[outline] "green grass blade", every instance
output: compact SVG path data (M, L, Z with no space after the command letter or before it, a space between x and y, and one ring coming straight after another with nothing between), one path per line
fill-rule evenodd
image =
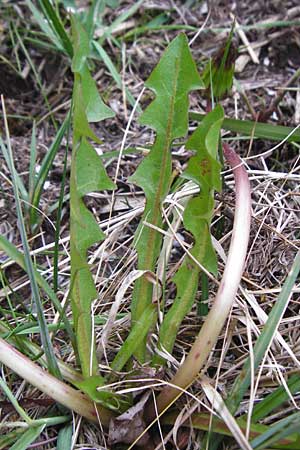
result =
M4 120L7 143L9 162L9 167L11 172L18 219L21 238L23 246L26 269L29 277L32 291L32 295L37 314L38 321L41 329L41 340L49 368L49 372L57 377L61 377L48 331L44 314L38 286L28 244L24 222L20 198L19 194L15 168L14 166L13 155L10 143L10 138L7 121L5 115L5 107L3 97L2 98L2 107L4 114Z
M25 1L33 16L40 28L54 45L55 48L60 51L64 52L64 48L61 43L60 39L57 36L53 31L51 26L49 24L45 19L44 17L32 2L31 0L25 0Z
M65 426L59 430L56 447L56 450L71 450L72 447L73 429L72 423Z
M253 361L251 362L249 356L247 359L240 374L236 379L231 391L228 395L226 400L226 404L231 413L234 414L237 410L241 402L246 391L249 387L251 382L252 366L253 363L253 369L256 370L270 346L275 333L286 308L291 295L291 292L300 270L300 252L298 252L294 261L293 265L283 286L279 296L272 309L262 331L255 344L253 351ZM210 450L217 449L220 444L220 440L218 437L210 438Z
M88 33L89 39L90 40L92 40L97 22L104 12L106 0L93 0L85 19L84 24L84 26Z
M25 202L25 208L27 208L27 203L29 199L28 193L23 183L22 179L19 175L15 169L15 179L20 195L21 199ZM0 146L4 159L9 168L9 156L7 148L0 135Z
M73 331L68 319L67 318L55 293L46 281L34 267L33 270L34 276L38 284L43 290L52 302L55 308L60 314L61 320L63 320L66 329L73 345L74 351L76 348L75 343L75 339ZM27 268L24 255L11 243L3 236L0 235L0 249L4 251L10 258L24 270L27 271Z
M125 155L131 155L146 152L144 151L149 149L145 146L145 147L136 148L134 147L130 147L124 150L123 150L122 154ZM120 153L120 151L118 150L114 150L112 151L106 152L101 155L99 155L101 159L108 159L112 158L113 159L117 159Z
M10 447L10 450L27 450L32 443L38 438L44 429L46 425L40 425L36 427L32 427L25 431L15 444Z
M194 413L190 418L191 422L189 420L182 425L189 427L192 421L193 428L204 431L209 431L211 428L213 432L229 437L232 436L231 432L223 421L215 416L214 416L212 425L211 420L211 415L206 413ZM293 434L281 440L276 442L276 446L273 448L282 448L294 450L298 449L297 442L297 435ZM252 439L259 437L269 430L269 426L261 424L253 424L251 423L249 435L251 440ZM162 424L170 425L174 425L179 412L173 412L165 414L161 419ZM247 421L242 418L237 418L236 422L245 435L247 431Z
M70 121L69 119L67 130L67 139L65 151L64 160L63 171L61 179L60 192L57 211L55 227L55 239L53 261L53 288L54 292L57 292L58 286L58 267L59 247L59 243L61 224L61 220L62 212L64 201L65 196L64 195L66 178L68 157L69 150L70 134ZM71 104L70 113L73 109L73 101Z
M41 353L41 348L36 344L22 335L15 335L13 330L10 329L7 324L0 320L0 333L1 337L14 346L22 353L28 355L31 359L38 360L43 367L47 368L47 362L44 353ZM68 381L73 382L81 381L83 379L81 374L77 371L60 360L58 362L63 378ZM48 327L50 331L52 329L55 331L58 329L57 325L52 327L51 323ZM40 332L39 328L35 330L33 328L33 332Z
M122 79L120 75L108 54L107 53L104 49L98 42L94 41L93 40L93 45L96 51L100 58L101 58L111 74L112 78L113 78L119 88L122 89ZM136 101L135 99L127 87L126 86L125 90L128 100L132 107L135 105ZM138 104L137 111L141 113L141 109L139 105Z
M5 337L9 336L11 337L16 336L20 336L32 334L40 334L39 326L34 322L26 322L28 323L23 323L17 326L11 330L8 327L5 332L0 328L0 334L3 332ZM53 324L48 324L48 329L51 331L65 330L66 328L63 323L55 323ZM107 316L96 316L94 320L95 325L105 325L107 320ZM116 316L119 319L124 317L124 314L120 314ZM70 320L70 324L72 325L74 321Z
M285 402L289 401L289 396L284 386L279 386L276 390L269 394L254 407L252 412L251 421L255 422L263 418L268 416L273 410L277 408ZM294 394L300 391L300 374L293 374L287 382L287 386L291 394Z
M29 192L29 196L30 200L32 199L35 182L36 174L35 168L36 162L37 153L36 144L36 125L35 120L33 123L30 150L30 156L29 177L29 187L28 185Z
M51 168L54 159L59 149L67 128L69 127L71 115L69 111L66 118L57 133L53 142L51 146L47 152L41 164L41 167L35 179L34 188L31 201L33 207L31 208L30 213L30 225L33 230L38 224L38 217L39 211L38 211L40 200L43 190L45 182L48 176L49 171Z
M253 360L254 370L256 370L270 346L275 333L288 304L291 294L292 289L294 285L300 270L300 252L298 252L295 258L293 265L283 286L279 296L272 309L261 333L256 342L253 352L254 356ZM248 358L244 365L240 374L237 378L231 391L227 398L226 403L231 412L236 411L245 392L250 385L251 379L251 365L250 358Z
M16 27L16 26L13 25L15 34L16 34L20 47L22 50L35 77L37 83L39 87L41 93L43 97L53 124L56 130L56 123L54 117L52 113L51 107L49 102L39 73L35 66L35 64L32 58L31 57L30 53L27 49L22 38L21 37Z
M45 17L50 25L53 31L56 35L60 41L61 46L64 50L69 56L71 59L73 56L73 47L70 39L64 28L59 16L58 15L49 0L38 0Z
M134 28L134 29L127 32L123 37L123 39L127 39L134 38L142 34L143 35L148 32L161 32L165 30L166 31L192 31L196 32L198 28L190 25L173 24L167 25L158 25L158 26L146 24L146 25Z
M223 129L241 134L244 136L248 135L250 138L253 134L254 137L264 139L277 141L281 141L285 139L290 135L290 137L286 140L289 142L300 142L300 130L294 128L283 126L251 121L247 120L242 120L225 118L223 122ZM189 116L191 120L202 121L205 115L197 113L190 112Z
M5 436L0 436L0 450L6 450L11 448L11 444L12 444L24 433L24 429L20 429L20 428L16 430L11 432L7 432Z
M297 442L294 443L293 450L300 449L299 425L300 423L300 412L297 412L269 426L267 430L262 434L251 441L251 445L253 449L261 450L271 448L274 444L276 445L281 440L292 435L292 434L297 433L298 437Z
M187 24L170 24L166 25L162 24L152 24L151 22L145 25L137 27L127 32L123 37L123 39L128 39L134 37L134 38L142 34L143 35L148 32L178 31L186 31L197 32L198 28L194 26ZM239 28L246 30L261 28L272 27L286 27L300 24L300 21L275 21L267 24L244 26L240 24ZM208 32L218 32L216 33L225 32L229 32L232 30L229 28L221 28L209 27ZM204 33L207 30L203 30Z
M16 411L19 415L27 424L31 424L31 419L20 405L10 389L4 380L0 376L0 387L3 392L6 396Z
M102 37L101 36L100 45L105 39L105 38L109 36L114 30L117 27L123 22L125 21L135 13L144 2L144 0L138 0L137 2L133 2L135 3L123 13L119 15L118 16L112 23L109 27L106 28L104 33Z

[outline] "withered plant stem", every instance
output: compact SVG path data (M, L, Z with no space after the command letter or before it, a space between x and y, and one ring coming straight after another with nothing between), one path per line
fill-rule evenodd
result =
M276 110L283 98L286 93L286 91L291 85L295 83L300 76L300 67L290 78L287 82L282 89L280 89L268 108L261 112L258 116L258 121L265 122L267 121Z
M4 340L0 337L0 362L16 373L22 378L59 403L89 420L98 424L100 419L102 425L108 426L112 413L98 405L96 410L95 404L82 392L70 386L51 375L18 351Z

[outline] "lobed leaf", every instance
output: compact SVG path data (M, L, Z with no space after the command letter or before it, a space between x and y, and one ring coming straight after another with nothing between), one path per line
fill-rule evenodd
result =
M100 389L104 386L104 379L100 376L96 375L87 378L82 381L76 382L76 386L81 390L88 395L90 399L97 403L101 404L103 406L108 408L113 411L118 411L123 410L129 407L130 405L126 399L121 397L116 394L104 389Z
M71 68L73 73L80 73L83 69L85 65L90 52L90 43L89 38L79 20L77 20L71 15L72 30L73 36L73 45L74 53Z
M141 224L136 234L136 247L138 255L138 269L154 271L161 245L161 235L154 228L143 225L144 219L155 227L162 227L161 205L169 190L171 181L171 160L170 147L174 139L186 135L188 128L188 94L191 90L198 89L203 86L190 52L187 39L184 35L180 34L172 41L147 81L146 86L155 92L156 97L141 116L140 122L156 130L156 139L149 154L140 165L130 180L141 187L145 191L146 205ZM132 302L132 326L137 321L147 307L152 303L153 286L144 278L136 281ZM145 359L145 338L143 343L135 354L141 361Z
M193 257L210 272L217 274L217 259L211 242L210 227L214 206L214 189L221 190L220 171L220 164L217 159L218 147L220 132L224 115L222 107L218 106L215 110L208 114L187 142L186 148L197 152L194 156L190 158L187 168L183 174L185 178L192 180L200 186L200 193L188 202L183 215L183 224L186 229L191 232L194 238L194 245L190 252ZM180 324L192 307L198 287L200 270L199 265L190 257L186 255L182 264L173 278L177 289L176 297L171 307L165 316L160 328L158 346L171 354ZM154 356L154 363L162 363L163 359L158 356Z
M73 122L73 150L70 185L70 200L71 216L70 220L71 234L70 240L71 258L71 296L75 330L77 336L78 352L83 374L86 377L97 374L97 363L95 349L92 336L91 305L97 294L92 275L86 260L88 248L98 242L103 240L105 236L91 212L87 208L83 200L83 196L92 191L108 189L114 189L114 184L108 177L101 161L92 145L88 142L88 138L100 143L98 138L90 127L89 122L112 117L113 113L101 100L95 83L89 72L86 61L89 53L89 39L83 27L73 18L72 22L74 41L74 55L72 66L75 80L73 94L74 113Z

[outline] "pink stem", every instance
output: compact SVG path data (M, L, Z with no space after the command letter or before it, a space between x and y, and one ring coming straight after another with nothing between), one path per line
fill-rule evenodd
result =
M251 210L251 204L250 185L246 171L239 156L227 144L223 144L224 155L227 161L233 169L235 181L236 201L233 230L228 257L221 282L213 305L186 359L173 378L170 383L174 386L166 386L157 398L157 408L159 413L163 411L182 394L182 389L186 388L195 380L216 343L232 307L242 275L244 268L250 232ZM153 416L152 412L149 411L149 415Z

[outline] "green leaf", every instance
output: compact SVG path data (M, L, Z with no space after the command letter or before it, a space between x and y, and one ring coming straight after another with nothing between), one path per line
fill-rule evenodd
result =
M125 406L129 407L128 402L116 394L104 389L97 389L105 386L105 381L103 377L95 375L87 378L81 382L77 382L76 385L79 389L86 393L95 403L99 403L103 406L115 411L120 411L120 407L123 410Z
M71 450L72 448L73 428L72 424L68 424L59 430L58 435L56 447L56 450Z
M214 208L214 189L220 190L220 165L217 159L218 147L220 132L224 115L222 107L218 106L212 112L208 114L187 142L186 148L197 152L194 156L190 158L187 168L183 174L185 178L190 179L200 186L200 193L189 201L185 208L183 219L184 227L194 236L194 245L190 252L195 259L209 271L216 275L217 271L217 261L211 241L210 226ZM158 347L171 353L181 322L191 309L194 302L199 282L200 267L187 254L182 264L173 278L177 289L176 297L164 319L160 327ZM154 359L154 364L163 363L163 358L156 355Z
M72 57L73 53L72 43L71 42L68 35L65 30L60 18L57 14L50 1L48 0L39 0L39 3L47 21L59 40L60 41L60 45L69 56Z
M202 88L203 86L188 46L187 39L184 34L179 34L179 36L173 40L164 53L159 62L144 85L156 93L156 98L147 108L140 118L140 122L156 130L157 134L157 139L161 135L167 138L169 144L174 139L186 135L188 124L188 95L189 91Z
M73 147L70 184L70 238L71 260L71 299L75 330L77 338L78 352L82 370L83 376L88 377L97 373L97 361L92 327L91 312L91 305L97 294L92 275L86 260L89 247L98 242L102 241L105 237L93 215L85 205L82 197L90 192L105 189L112 190L115 186L107 175L100 159L92 145L88 142L88 138L97 142L101 142L90 127L89 122L99 120L113 116L113 112L103 103L99 95L94 81L90 75L86 61L89 53L88 36L80 24L73 18L72 22L74 41L74 56L72 66L74 77L73 102L74 106L73 127Z
M33 268L33 272L36 280L38 284L43 290L47 295L53 304L56 310L60 313L60 317L63 321L66 329L72 342L74 350L76 350L75 340L73 331L68 319L55 293L52 289L47 282L35 268ZM11 243L3 236L0 235L0 249L4 251L10 258L24 270L27 271L27 269L24 255Z
M30 428L25 431L15 444L10 447L10 450L27 450L30 445L31 444L39 437L45 427L45 425L38 425L40 426Z
M180 34L171 43L168 47L147 81L145 85L155 92L156 97L141 116L140 122L156 130L157 134L155 142L149 154L140 165L130 180L141 187L145 191L146 205L141 225L136 234L136 247L138 254L138 269L154 271L161 244L161 235L154 229L143 225L144 219L156 227L162 227L161 205L169 190L171 179L171 160L170 147L174 139L186 135L188 128L188 94L191 90L202 88L202 83L190 52L186 35ZM138 321L146 307L151 304L153 287L146 279L139 279L135 285L132 303L132 324ZM145 340L136 354L142 362L145 357Z
M85 102L85 106L88 122L96 122L110 118L115 116L115 114L109 107L105 105L100 96L95 82L90 73L86 64L85 64L81 70L82 86L82 95Z
M128 362L137 349L141 340L145 339L148 333L148 330L155 324L156 316L156 311L150 304L143 312L141 316L138 321L133 324L132 330L114 359L111 365L111 369L117 372L122 370L127 362Z
M100 158L95 150L88 142L85 138L83 138L76 154L76 176L77 192L82 196L93 191L100 191L106 189L114 189L115 185L114 184L107 175Z
M283 126L264 123L247 120L241 120L237 119L225 118L223 122L222 128L226 130L248 136L258 138L277 141L286 140L289 142L300 142L300 133L299 129ZM191 112L189 116L191 120L202 121L205 115L197 113Z
M88 57L90 53L90 45L89 38L86 32L81 24L78 19L71 15L72 30L73 40L74 56L73 54L72 64L71 68L73 72L77 72L80 73L83 69L86 63Z
M220 164L217 158L219 138L224 116L223 110L221 106L217 106L214 110L205 117L203 121L194 132L186 144L187 149L196 151L196 155L191 157L186 170L182 176L193 181L200 186L201 189L222 191L221 190Z
M58 131L52 144L42 161L41 166L39 173L35 176L34 187L32 193L31 202L33 207L30 208L30 227L34 230L38 223L38 216L39 212L38 210L41 196L43 191L44 185L51 167L54 159L60 147L62 140L69 125L70 117L69 112L66 118Z
M73 99L77 98L74 101L73 131L75 136L76 141L82 136L89 138L98 143L101 144L101 140L98 138L90 127L87 115L87 109L88 99L84 98L83 84L87 82L82 82L83 76L84 78L85 71L83 70L82 74L78 73L75 73L75 80L73 92ZM90 93L87 94L90 96Z

